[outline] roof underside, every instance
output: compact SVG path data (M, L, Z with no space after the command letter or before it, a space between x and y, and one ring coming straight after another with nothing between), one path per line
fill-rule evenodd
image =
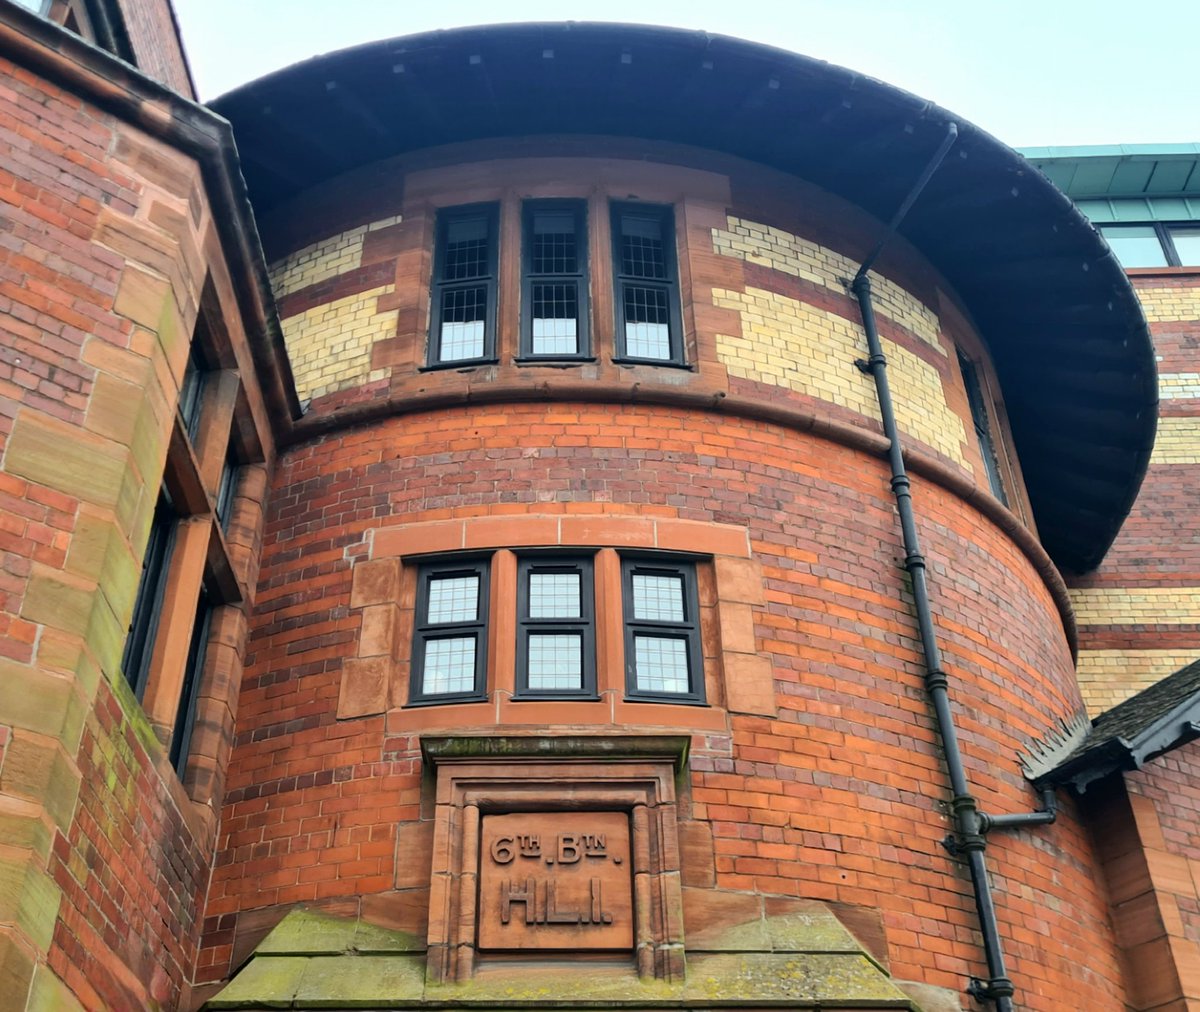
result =
M940 270L967 304L992 350L1042 539L1060 567L1084 571L1099 562L1132 503L1147 464L1155 428L1157 389L1153 351L1140 307L1118 263L1070 201L1013 151L937 106L867 77L795 54L705 33L634 26L566 23L461 29L377 42L299 64L229 93L213 106L232 121L251 198L260 214L314 185L369 162L436 145L500 137L573 134L614 135L689 144L739 156L795 174L888 221L955 120L960 139L900 228L902 233Z

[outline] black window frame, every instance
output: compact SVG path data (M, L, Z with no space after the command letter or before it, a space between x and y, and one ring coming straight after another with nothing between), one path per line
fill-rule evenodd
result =
M706 705L704 661L702 646L697 571L697 560L663 556L621 555L621 579L625 665L626 698L630 701L663 702ZM636 665L635 638L638 633L652 634L665 638L686 640L686 654L689 670L689 690L682 693L650 691L638 688ZM640 573L676 577L682 580L685 621L678 623L634 618L633 576Z
M409 706L483 701L487 700L487 655L489 623L490 577L490 557L442 558L421 563L418 571L409 684ZM459 638L467 634L475 636L474 682L471 690L465 692L431 693L424 691L425 644L436 639ZM476 620L469 622L429 623L429 587L433 579L453 577L472 574L478 577L478 603Z
M522 207L521 302L520 343L517 361L525 363L587 361L594 360L591 344L590 311L590 271L587 202L581 199L565 198L524 200ZM577 310L576 352L571 353L537 353L533 346L533 326L534 286L541 283L574 284ZM534 227L538 212L570 213L574 220L576 243L576 270L572 272L537 272L534 257L536 245Z
M235 444L231 442L224 457L214 505L215 513L218 525L223 533L228 533L233 504L240 481L241 465L237 457Z
M187 653L184 674L169 753L170 762L178 777L182 780L186 770L206 661L213 615L218 605L216 596L208 590L207 580L201 584Z
M497 359L497 302L499 283L499 204L494 202L463 205L439 209L436 216L435 243L430 294L430 321L427 345L426 370L459 368L495 363ZM444 295L449 292L479 287L485 288L485 312L482 354L478 357L446 360L442 358L441 347ZM446 262L449 229L453 223L482 218L487 228L486 275L467 279L443 279Z
M198 334L192 342L181 385L178 403L178 412L189 440L194 444L198 434L203 404L203 393L212 369L204 359ZM203 327L203 312L198 321L197 328Z
M1168 267L1181 267L1200 270L1200 264L1184 264L1174 242L1174 231L1187 229L1200 231L1200 221L1115 221L1097 223L1096 227L1108 244L1109 236L1106 230L1115 230L1125 228L1148 228L1153 230L1162 252L1167 262L1162 265L1131 265L1127 267L1122 263L1122 267L1128 270L1153 270ZM1114 250L1113 254L1120 263L1120 259Z
M610 209L613 283L614 287L615 361L625 363L688 368L683 334L674 207L670 205L634 202L611 202ZM670 354L669 358L648 358L629 354L626 344L626 289L635 286L665 292L668 315L668 343ZM657 220L663 236L665 279L647 279L623 272L624 260L622 246L622 218L628 216Z
M568 555L539 553L519 556L517 563L517 636L514 700L547 699L598 700L596 660L596 628L594 556L575 553ZM579 634L581 647L581 686L577 689L545 689L531 688L528 682L529 642L530 634L539 633ZM580 583L580 616L571 618L531 618L529 614L531 577L534 572L563 573L578 573Z
M159 493L152 519L131 617L125 640L120 667L136 698L141 702L147 686L170 569L176 534L180 518L165 488Z
M990 414L976 364L960 350L956 349L959 366L963 379L975 434L991 492L1003 505L1008 506L1009 501L997 451L996 441L992 433Z

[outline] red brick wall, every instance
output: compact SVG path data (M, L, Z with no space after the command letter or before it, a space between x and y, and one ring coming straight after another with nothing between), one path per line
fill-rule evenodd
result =
M129 37L139 69L148 76L157 80L188 98L195 98L179 36L168 0L118 0L118 4L124 16ZM236 25L230 25L230 31L236 31Z
M1200 367L1200 274L1138 271L1132 279L1143 303L1157 351L1161 398L1158 440L1141 493L1112 548L1096 571L1071 580L1080 609L1080 675L1092 714L1112 706L1200 656L1200 513L1195 506L1195 490L1200 479L1200 382L1195 378ZM1130 597L1148 588L1156 597L1155 606L1139 609Z
M198 942L197 921L209 875L208 856L196 840L197 832L149 760L115 697L102 685L96 708L84 731L78 762L82 781L77 810L68 834L56 836L50 868L63 896L48 963L87 1008L130 1009L145 1007L153 1000L174 1008L190 979Z
M683 815L712 833L717 887L855 903L883 911L894 975L960 990L967 974L983 972L969 879L938 843L948 831L946 781L923 691L894 515L883 464L858 452L765 423L668 408L533 404L415 414L321 439L285 455L276 474L259 592L205 931L201 978L218 979L247 954L240 926L269 924L271 904L362 895L418 883L428 866L394 841L421 809L417 735L433 720L464 731L450 706L340 722L334 717L342 662L356 653L358 616L350 610L351 563L369 529L412 521L509 513L620 512L749 525L755 556L762 564L767 604L755 611L755 637L774 668L779 717L732 716L725 732L694 738L691 787ZM1032 802L1014 756L1080 706L1069 653L1052 598L1026 557L986 519L937 485L916 481L917 507L969 771L987 811L1024 811ZM1121 1008L1116 956L1086 837L1069 807L1057 827L994 837L990 853L1002 926L1024 1008L1058 1010L1066 993L1092 1009Z

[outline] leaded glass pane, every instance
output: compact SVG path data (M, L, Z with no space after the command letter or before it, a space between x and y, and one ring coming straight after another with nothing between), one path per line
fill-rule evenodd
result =
M670 361L671 349L667 293L664 289L625 285L624 290L625 351L629 357Z
M453 220L448 223L446 231L446 248L443 262L442 281L453 281L484 277L488 272L488 221L483 218Z
M621 216L621 273L628 276L664 281L667 277L666 253L662 233L662 224L659 219L630 216Z
M578 312L577 291L575 283L534 283L532 287L532 353L536 355L573 354L578 353Z
M642 692L684 694L690 690L687 655L687 642L683 639L643 635L634 635L635 653L635 675L637 689Z
M555 618L581 618L581 591L580 576L578 572L565 573L531 572L530 576L529 599L529 617L534 619Z
M684 591L683 580L677 576L633 573L632 579L634 619L639 620L661 622L681 622L685 620L683 599Z
M551 634L531 633L528 642L528 688L536 690L577 690L582 688L583 671L582 664L582 635L577 633L557 633Z
M473 575L434 577L429 581L428 623L439 624L476 621L478 617L479 576Z
M538 211L534 213L532 269L534 274L554 274L575 273L578 269L578 257L574 215L569 212Z
M475 636L467 636L426 640L423 670L423 692L428 695L472 692L475 688Z
M487 300L487 289L481 286L446 290L442 294L442 304L439 360L444 362L479 358L483 357Z

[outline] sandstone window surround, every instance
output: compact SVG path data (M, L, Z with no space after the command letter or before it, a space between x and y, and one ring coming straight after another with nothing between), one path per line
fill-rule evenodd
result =
M152 517L122 663L126 679L141 704L177 775L187 784L189 761L201 755L207 763L215 761L219 731L207 718L210 662L225 664L208 649L226 624L241 622L240 605L246 594L246 559L236 560L231 550L231 527L252 521L246 514L250 506L238 493L248 465L262 461L262 449L256 438L215 291L206 283L180 384L157 506Z
M759 653L754 624L755 610L765 607L765 587L759 563L751 557L746 528L733 525L629 515L574 515L481 516L387 527L372 531L355 556L350 605L362 619L356 655L343 661L337 715L342 720L386 713L388 733L404 734L421 728L571 723L724 729L730 712L773 715L776 711L773 671L769 659ZM414 629L419 639L418 585L423 566L451 563L455 555L489 559L487 675L484 694L451 706L413 705ZM589 559L594 576L595 693L564 693L550 697L526 692L518 664L518 630L527 628L518 617L517 574L523 560L551 563L556 554L563 559ZM628 689L621 560L637 560L669 575L695 571L694 632L667 623L645 629L646 635L681 636L691 644L690 693L649 693L637 698Z

